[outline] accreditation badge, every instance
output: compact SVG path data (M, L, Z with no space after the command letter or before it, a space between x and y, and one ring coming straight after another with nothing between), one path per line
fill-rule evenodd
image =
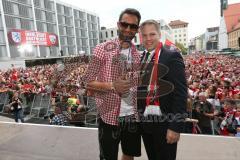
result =
M161 116L162 114L161 110L159 105L149 105L147 106L146 107L144 113L144 115L145 117L149 115L152 115Z

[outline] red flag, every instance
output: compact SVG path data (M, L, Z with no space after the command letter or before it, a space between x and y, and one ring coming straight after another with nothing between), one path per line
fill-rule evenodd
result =
M165 47L169 49L170 50L175 50L179 52L181 52L181 51L174 43L167 39L165 41Z

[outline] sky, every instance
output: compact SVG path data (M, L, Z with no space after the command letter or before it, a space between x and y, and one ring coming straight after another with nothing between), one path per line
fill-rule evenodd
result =
M61 1L72 5L82 9L96 13L100 18L100 27L104 26L108 28L116 27L120 12L126 8L134 8L140 11L142 17L142 21L149 19L156 19L154 20L164 19L168 23L173 20L181 20L189 23L188 27L189 39L198 36L206 31L206 28L219 26L220 22L220 0L61 0ZM236 3L240 3L240 0L228 0L228 4Z

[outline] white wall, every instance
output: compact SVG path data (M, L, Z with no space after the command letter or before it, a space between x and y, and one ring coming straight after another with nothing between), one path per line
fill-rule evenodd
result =
M218 40L219 44L219 50L221 50L225 48L228 48L228 38L226 24L224 18L225 17L221 17L220 21L219 34L219 42Z
M173 29L174 38L174 42L178 42L184 45L184 47L186 47L187 49L188 45L188 27L184 27L186 28L179 28Z
M7 61L0 61L1 64L0 67L1 70L10 69L12 68L12 63L14 66L14 68L21 68L19 67L25 68L26 66L25 65L25 61L23 60L9 60Z

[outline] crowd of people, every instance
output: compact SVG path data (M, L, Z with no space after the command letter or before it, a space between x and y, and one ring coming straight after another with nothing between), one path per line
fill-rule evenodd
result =
M194 131L204 134L211 134L230 135L234 135L239 136L240 124L240 66L239 68L240 59L239 58L223 55L189 55L185 57L187 81L188 80L189 95L188 104L189 102L188 109L189 113L191 113L192 117L198 120L198 128Z
M189 55L184 57L186 68L186 73L188 84L189 99L188 100L188 110L190 117L198 120L197 127L193 127L192 124L188 132L207 134L234 135L239 135L240 116L240 66L239 68L240 59L238 58L224 55L195 55ZM70 103L71 109L68 111L76 112L80 112L83 106L79 107L80 101L77 95L86 95L86 90L84 89L83 76L88 64L88 60L77 57L66 59L63 64L57 64L22 68L12 68L4 71L0 71L0 92L9 92L9 103L12 103L12 98L15 92L22 94L25 96L27 104L32 102L35 94L49 94L56 100L57 95L63 95L66 97L70 98ZM71 104L71 98L78 100L75 105ZM19 118L23 121L21 117Z
M84 104L83 97L80 104L80 97L86 94L85 90L82 83L82 77L87 67L88 59L85 57L71 57L69 58L65 58L63 64L44 65L22 68L15 68L13 65L13 68L6 70L0 70L0 93L8 92L9 98L9 104L11 104L16 94L18 98L23 97L27 100L25 105L31 104L33 100L35 95L43 95L41 96L50 95L51 97L51 105L61 101L69 100L69 113L73 112L76 113L81 111ZM21 109L16 107L12 109L14 113L18 113ZM21 114L16 114L15 119L19 118L23 122ZM73 104L72 99L78 99L77 103Z

